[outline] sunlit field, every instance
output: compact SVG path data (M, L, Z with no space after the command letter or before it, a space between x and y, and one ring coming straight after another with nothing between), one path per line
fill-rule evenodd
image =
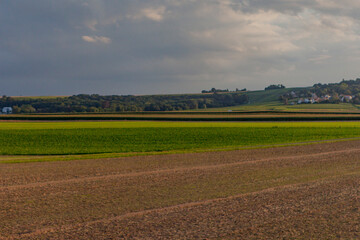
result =
M1 145L0 154L5 155L52 155L116 153L138 153L171 151L232 148L240 147L295 143L313 141L355 138L360 137L360 122L279 122L273 123L269 122L263 123L254 122L242 123L206 122L78 122L50 122L46 123L14 122L8 122L0 124L0 139Z

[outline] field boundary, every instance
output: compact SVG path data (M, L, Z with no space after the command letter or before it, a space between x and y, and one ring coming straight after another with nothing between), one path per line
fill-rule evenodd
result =
M138 111L116 112L94 112L88 113L90 112L84 113L79 112L67 113L29 113L25 114L23 113L7 115L8 116L53 116L87 116L116 115L182 115L186 114L199 115L207 115L211 114L218 115L222 115L227 114L225 115L248 114L311 114L309 115L317 114L321 115L326 114L331 114L338 115L345 114L343 115L351 114L360 115L360 111L325 111L327 112L319 111L306 111L296 110L292 111L286 110L239 110L225 111L227 110L221 111L200 111L192 110L190 111ZM226 108L237 107L235 106L222 107ZM242 104L237 106L243 106ZM309 110L314 110L313 108Z
M221 152L226 151L248 150L251 149L262 149L280 147L300 146L307 145L318 144L322 144L334 142L353 141L360 140L360 137L356 137L354 138L348 138L334 139L320 140L300 142L287 143L283 143L267 145L259 145L236 147L213 148L211 149L197 149L175 150L171 151L151 152L141 152L119 153L86 154L72 155L10 155L0 155L0 164L10 164L25 163L42 162L65 161L85 160L94 159L113 159L127 157L143 156L160 155L182 154L191 153ZM6 159L2 161L2 157Z
M155 117L145 116L141 117L127 116L64 116L0 116L0 121L67 121L101 121L105 120L112 121L168 121L205 122L209 121L218 122L218 121L223 122L266 122L286 122L290 121L294 122L299 121L360 121L360 115L358 116L292 116L255 117L199 117Z

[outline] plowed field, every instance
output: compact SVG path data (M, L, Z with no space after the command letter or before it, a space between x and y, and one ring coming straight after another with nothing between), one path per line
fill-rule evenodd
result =
M126 158L86 160L63 162L45 162L10 164L0 164L0 238L9 239L117 239L125 238L146 239L277 239L281 238L310 239L329 239L334 238L355 239L360 237L360 140L347 142L325 143L311 145L237 151L130 157Z

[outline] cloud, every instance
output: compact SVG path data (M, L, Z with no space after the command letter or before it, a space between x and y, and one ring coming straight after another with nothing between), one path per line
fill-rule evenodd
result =
M87 42L94 43L102 43L107 44L111 43L111 39L107 37L101 36L82 36L82 39Z
M317 55L319 56L315 56L311 58L309 58L309 61L319 64L324 62L326 60L332 57L328 55Z
M267 84L282 83L288 86L311 85L315 82L332 82L343 79L359 77L360 51L360 18L358 12L360 8L360 2L353 0L338 1L334 0L223 0L82 0L78 1L68 0L58 1L38 0L34 2L15 0L5 1L0 10L0 49L0 77L4 94L11 95L35 95L44 94L64 95L80 93L123 94L136 94L197 92L211 87L235 89L245 87L249 89L263 89Z
M159 6L161 7L149 8L144 8L140 10L136 13L134 14L128 14L127 17L131 19L147 19L158 22L162 21L164 19L164 15L166 11L166 8L163 6Z

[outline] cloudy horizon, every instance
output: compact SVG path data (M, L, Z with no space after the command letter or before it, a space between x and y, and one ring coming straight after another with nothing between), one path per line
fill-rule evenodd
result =
M337 1L333 0L184 0L105 0L66 0L62 1L48 0L22 1L14 0L3 2L0 11L0 63L1 95L68 95L84 93L93 93L106 95L192 93L213 87L224 89L246 88L253 90L262 89L269 84L283 84L288 87L310 86L316 83L338 82L344 79L355 79L359 77L360 51L360 17L358 13L360 2L352 0Z

